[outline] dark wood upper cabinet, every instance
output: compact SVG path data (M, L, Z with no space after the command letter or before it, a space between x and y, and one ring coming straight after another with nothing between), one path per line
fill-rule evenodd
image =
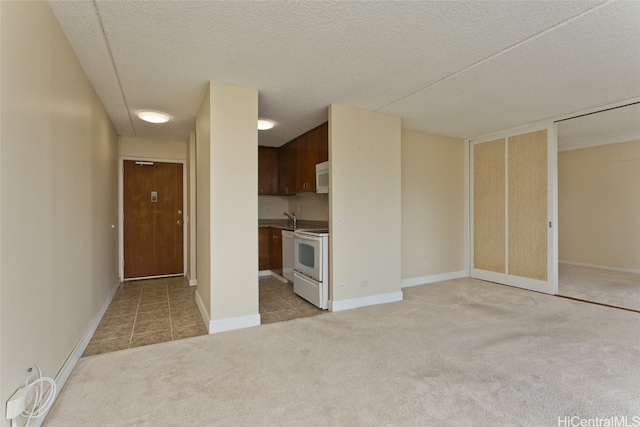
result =
M295 167L296 157L295 148L292 141L278 148L278 184L279 194L285 195L290 194L295 194Z
M325 123L298 137L294 142L296 154L296 192L314 192L316 189L316 173L315 168L316 164L328 160L328 123Z
M276 149L271 147L258 146L258 194L263 195L271 194L289 195L301 192L316 192L315 173L315 165L328 160L328 123L326 122L321 125L303 134L291 141Z
M258 195L273 195L278 194L278 148L258 146Z

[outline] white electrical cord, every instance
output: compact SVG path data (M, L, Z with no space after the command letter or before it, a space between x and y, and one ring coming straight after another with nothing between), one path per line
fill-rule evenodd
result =
M29 406L19 415L21 416L28 419L27 420L23 427L27 427L31 425L31 421L36 419L47 413L54 401L56 394L56 382L51 378L47 377L43 377L39 366L34 364L30 366L29 371L32 372L25 382L25 386L30 389L29 394L35 393L30 408ZM35 374L33 367L37 370L38 377L34 380L33 378ZM48 383L49 387L45 390L44 383Z

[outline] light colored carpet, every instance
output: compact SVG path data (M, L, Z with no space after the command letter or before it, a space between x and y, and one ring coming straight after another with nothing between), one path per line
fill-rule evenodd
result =
M582 418L640 416L640 314L469 279L461 279L404 289L405 301L364 308L98 355L81 359L45 422L46 426L158 426L181 425L212 426L514 426L557 426L559 418L574 416Z
M640 311L640 275L636 274L565 264L559 264L559 294L584 300Z

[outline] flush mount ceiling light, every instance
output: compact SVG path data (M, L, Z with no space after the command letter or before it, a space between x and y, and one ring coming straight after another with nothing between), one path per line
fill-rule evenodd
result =
M265 119L259 119L257 124L258 130L267 130L271 129L275 126L275 122Z
M152 123L165 123L169 121L169 116L164 113L153 111L142 111L138 113L138 117L143 120Z

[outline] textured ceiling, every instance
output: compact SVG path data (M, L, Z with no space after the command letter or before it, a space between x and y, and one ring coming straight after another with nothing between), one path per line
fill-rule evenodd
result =
M259 116L277 121L277 128L259 133L259 144L277 146L327 120L327 106L333 103L399 115L404 128L455 137L468 138L609 104L640 97L640 1L424 1L420 2L282 1L50 1L51 6L120 135L183 140L195 129L195 119L209 80L255 88L259 91ZM164 111L173 116L170 124L146 125L134 115L143 108Z
M570 119L558 122L558 150L562 151L623 142L640 141L640 103L635 104Z

